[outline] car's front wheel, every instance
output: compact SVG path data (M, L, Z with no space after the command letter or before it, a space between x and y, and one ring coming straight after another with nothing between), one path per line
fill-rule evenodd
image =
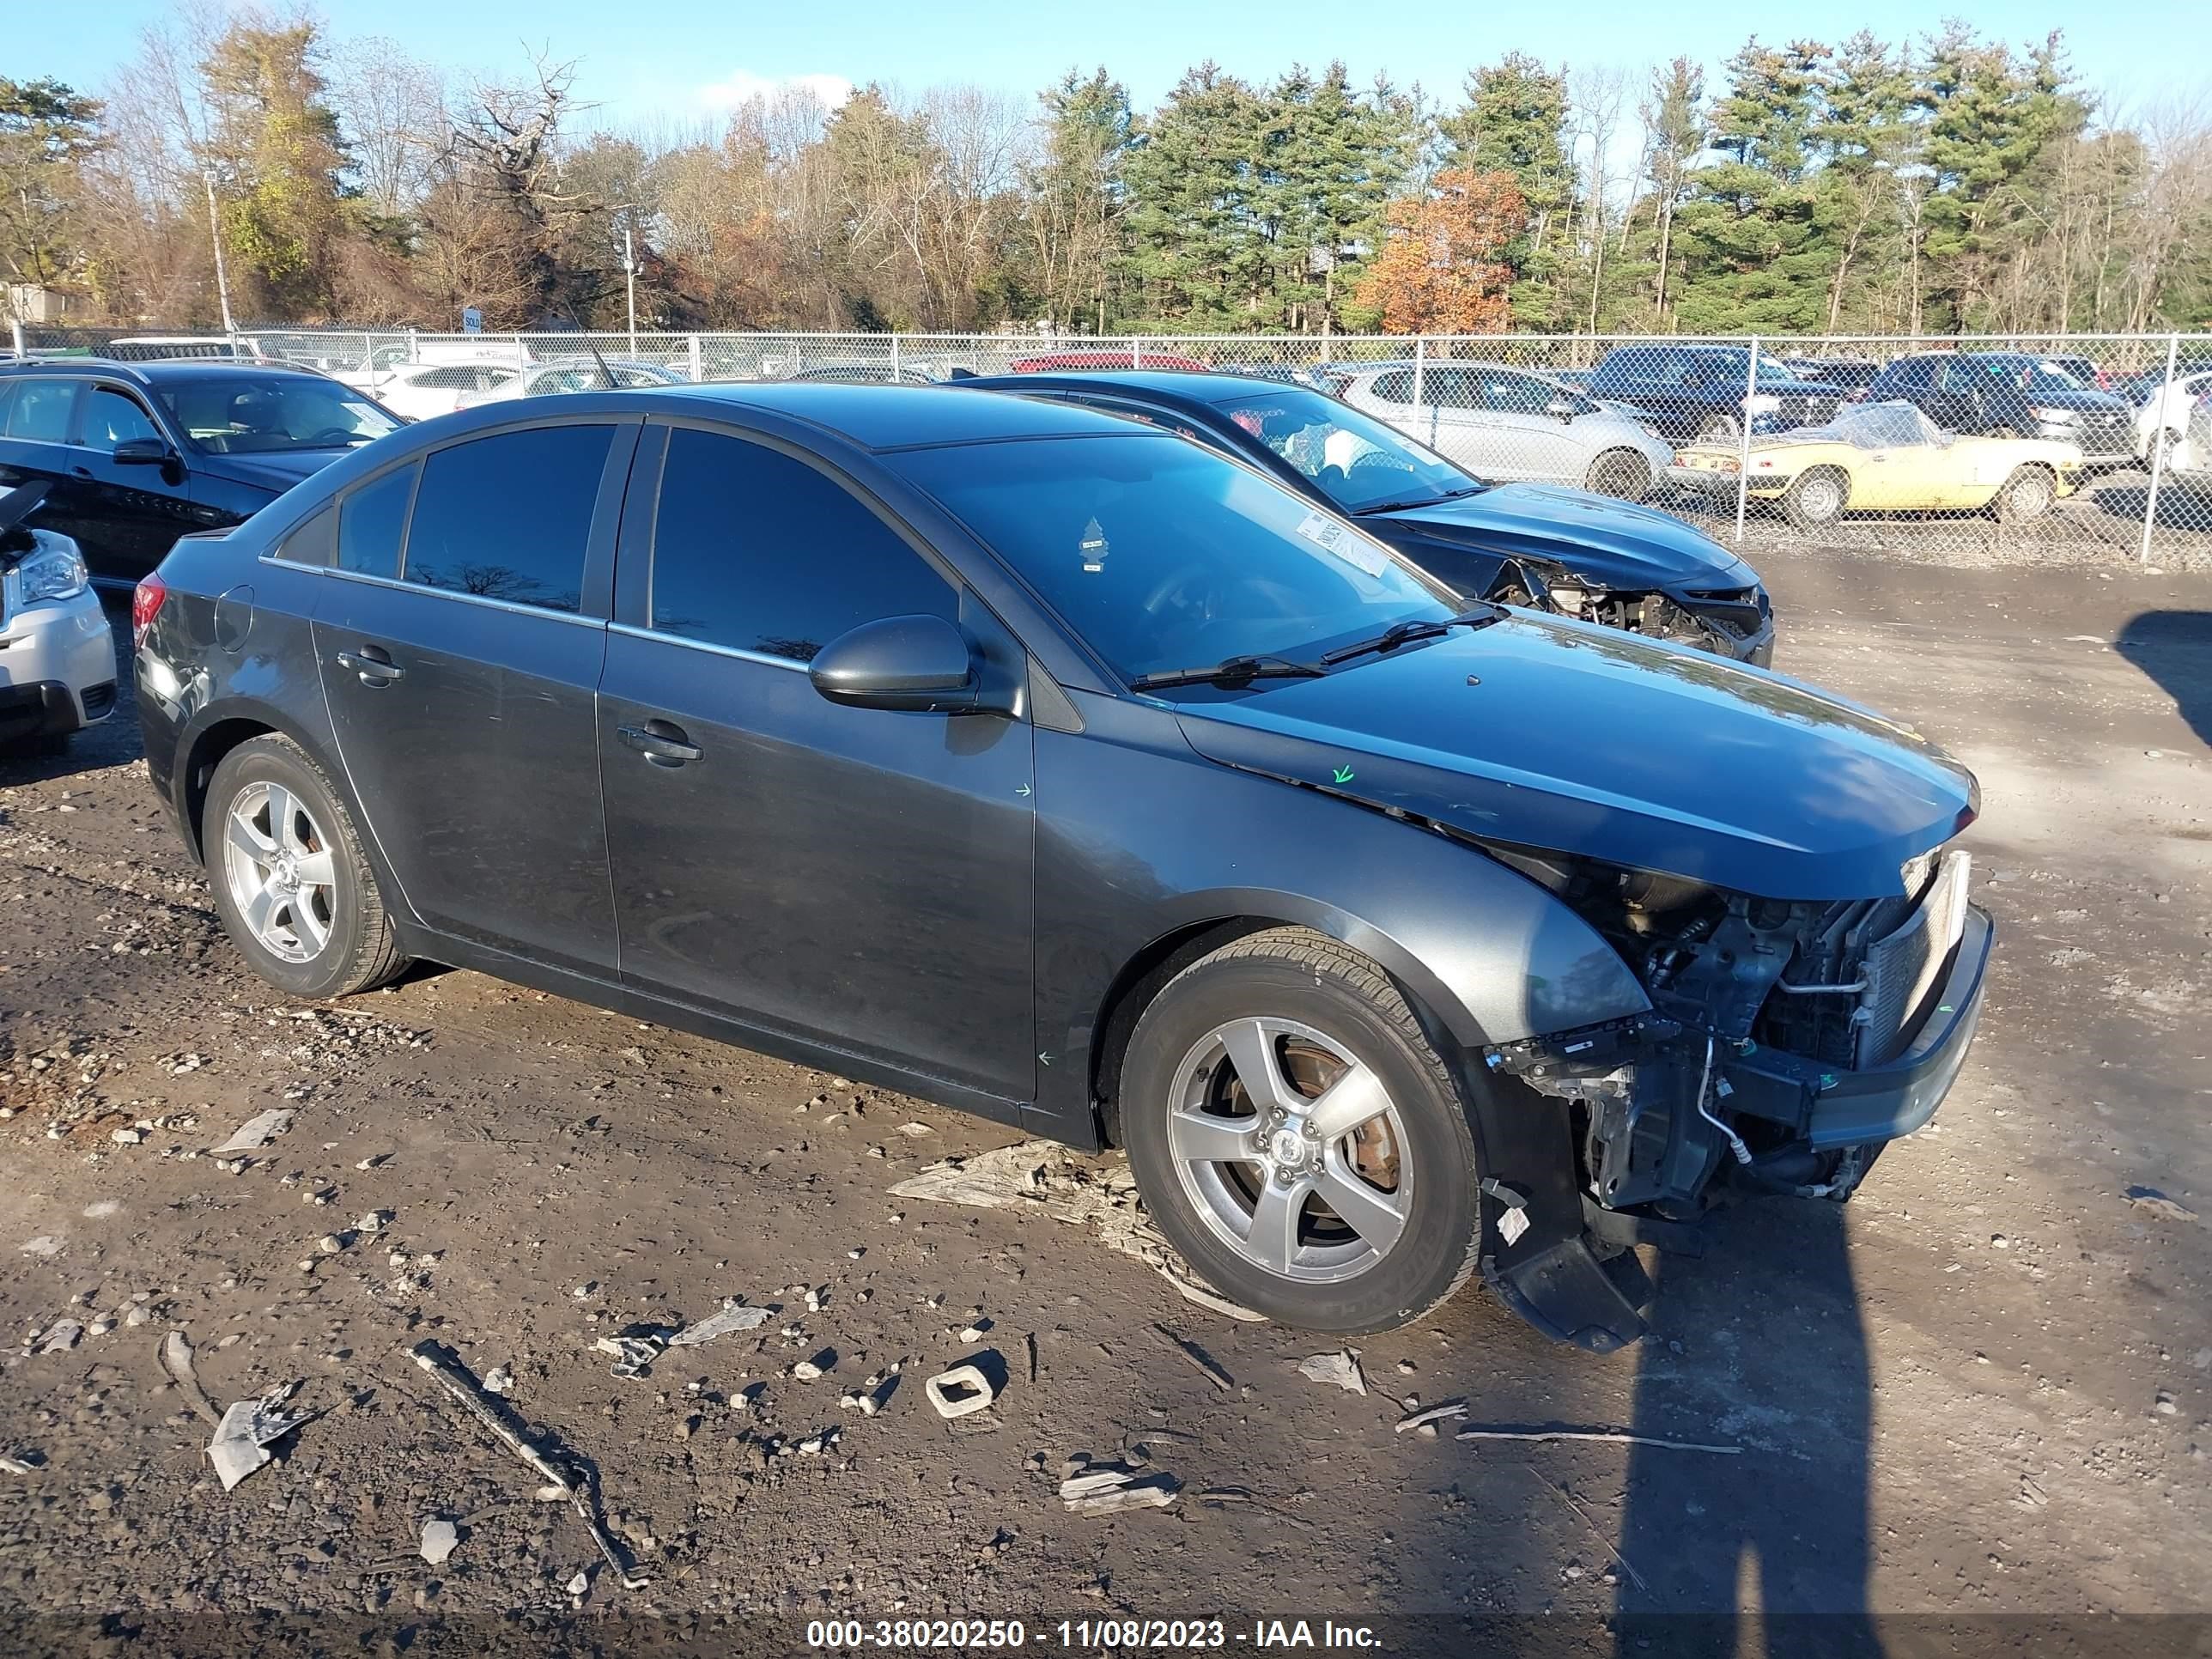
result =
M289 738L272 735L254 738L230 750L217 766L210 784L202 822L204 847L220 917L258 975L295 997L319 999L352 994L387 981L406 963L354 825L319 766Z
M1151 1215L1199 1273L1233 1301L1286 1324L1341 1333L1374 1332L1408 1323L1446 1298L1467 1279L1475 1263L1480 1217L1473 1137L1461 1087L1396 985L1372 963L1339 942L1303 929L1281 927L1244 936L1191 964L1163 988L1136 1024L1121 1075L1121 1119L1133 1167Z
M1784 515L1793 526L1808 530L1832 525L1842 518L1849 501L1849 481L1844 474L1834 468L1814 468L1798 477L1782 498Z
M1995 503L1996 516L2004 524L2024 524L2040 519L2050 510L2056 498L2056 484L2050 471L2040 466L2030 465L2017 467L1999 492Z

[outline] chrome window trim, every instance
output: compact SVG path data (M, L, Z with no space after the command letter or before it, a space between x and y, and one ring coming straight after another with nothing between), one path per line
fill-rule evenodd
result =
M317 571L328 577L477 605L527 617L541 617L595 629L605 629L610 625L604 618L474 594L331 566L319 568L265 558L264 562L278 563L289 569Z
M727 658L803 673L807 672L807 665L799 660L695 639L665 631L611 622L608 625L611 632L647 641L674 644Z

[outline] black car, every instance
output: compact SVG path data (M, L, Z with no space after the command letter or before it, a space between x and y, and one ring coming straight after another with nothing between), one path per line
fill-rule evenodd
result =
M1226 375L1122 371L1026 375L971 380L966 386L1040 396L1146 421L1237 456L1333 513L1342 514L1462 593L1528 605L1691 644L1764 666L1771 661L1775 635L1769 595L1751 566L1676 516L1586 490L1534 483L1489 485L1384 423L1318 391Z
M352 454L228 535L185 538L136 596L136 681L150 780L204 861L222 923L258 972L294 996L337 997L387 981L411 957L457 964L828 1067L1079 1145L1126 1146L1152 1217L1200 1271L1246 1308L1332 1331L1376 1330L1416 1318L1480 1267L1516 1309L1556 1335L1607 1349L1641 1332L1634 1238L1667 1235L1726 1194L1847 1194L1885 1143L1927 1122L1966 1055L1991 938L1951 841L1978 811L1973 778L1905 727L1765 672L1596 626L1462 599L1351 523L1205 446L1046 400L892 386L737 385L594 392L462 411Z
M1904 400L1921 408L1937 425L1957 434L2041 438L2074 443L2089 460L2123 465L2134 459L2133 411L2124 398L2085 385L2050 359L2015 353L1932 351L1903 356L1890 362L1866 393L1867 402Z
M1785 368L1802 381L1823 383L1843 390L1848 396L1863 392L1878 378L1882 365L1872 360L1851 357L1827 357L1785 356L1780 360Z
M1831 416L1849 394L1848 388L1828 381L1801 380L1778 359L1761 352L1754 373L1750 348L1721 344L1637 344L1615 348L1598 362L1583 388L1591 398L1626 404L1637 410L1653 431L1671 441L1682 442L1740 428L1747 416L1754 431L1776 431L1819 424Z
M50 492L31 523L74 538L96 584L126 587L152 570L180 534L242 522L307 475L402 424L400 418L356 390L309 370L205 360L137 363L82 359L0 365L0 488L45 481Z

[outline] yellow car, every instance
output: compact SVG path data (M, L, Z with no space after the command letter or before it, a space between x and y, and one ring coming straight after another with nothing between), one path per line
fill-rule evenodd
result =
M2020 524L2039 518L2081 483L2085 459L2075 445L2055 441L1957 435L1943 431L1910 403L1888 402L1847 406L1824 425L1752 438L1748 450L1747 494L1753 500L1778 501L1791 523L1807 528L1832 525L1848 513L1991 507L2001 520ZM1665 475L1671 483L1707 493L1733 496L1746 462L1738 440L1716 437L1680 449Z

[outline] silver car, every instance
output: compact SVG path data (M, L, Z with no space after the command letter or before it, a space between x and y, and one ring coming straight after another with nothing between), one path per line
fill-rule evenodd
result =
M1601 402L1552 376L1490 362L1450 362L1361 366L1340 394L1342 400L1387 422L1486 480L1561 483L1626 500L1640 500L1674 459L1672 447L1620 407Z
M570 358L535 366L497 386L460 394L455 404L456 409L474 407L487 403L548 395L606 389L611 378L616 387L661 386L688 384L685 375L654 363L631 361Z

